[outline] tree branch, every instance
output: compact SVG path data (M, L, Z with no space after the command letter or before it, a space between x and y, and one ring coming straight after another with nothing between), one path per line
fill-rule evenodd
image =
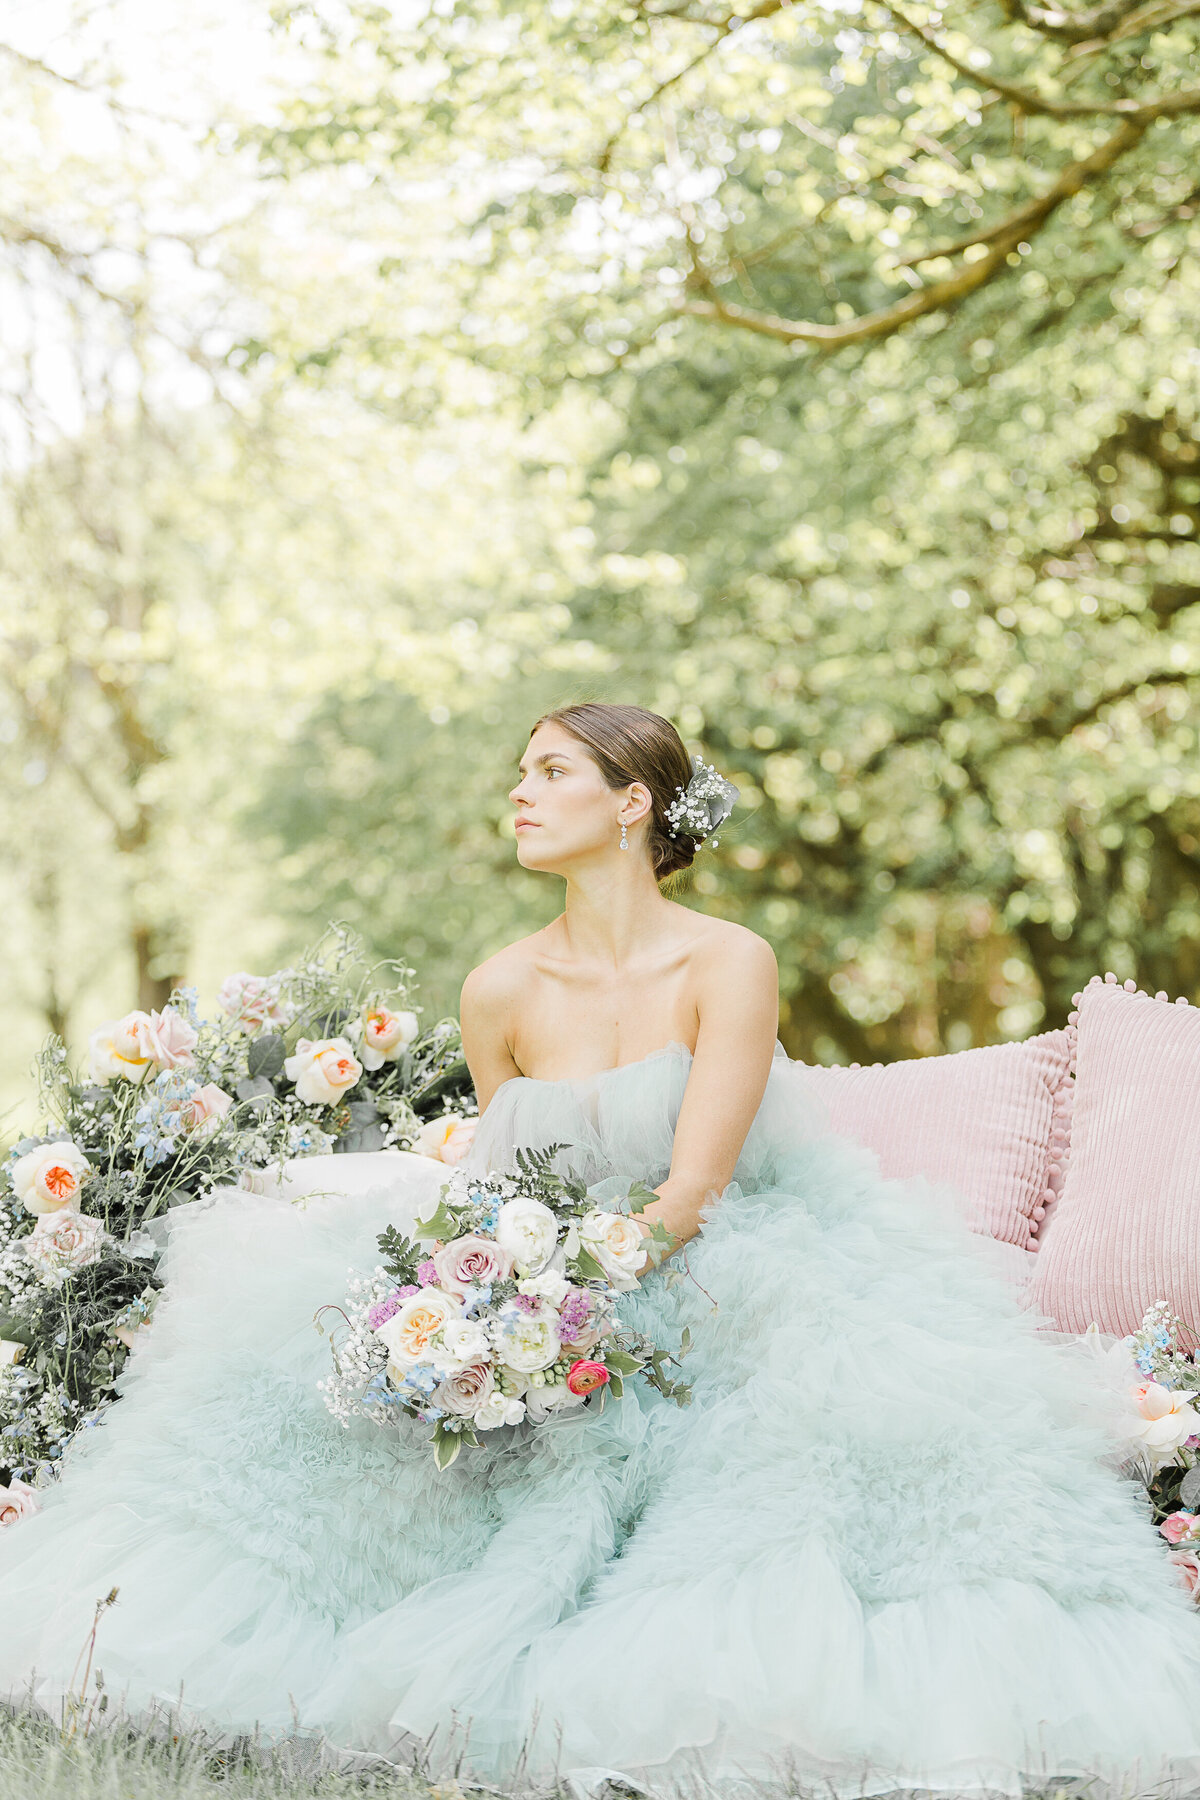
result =
M1005 267L1005 259L1019 243L1038 233L1063 203L1096 181L1139 142L1155 118L1167 111L1200 111L1200 94L1189 94L1187 106L1180 105L1185 95L1164 98L1140 108L1088 156L1065 166L1046 193L1017 210L989 231L990 249L943 280L923 286L889 306L837 324L789 319L725 302L715 293L711 279L702 269L693 274L693 288L707 289L708 298L688 298L679 303L683 312L789 343L808 343L825 350L889 336L927 313L957 306Z

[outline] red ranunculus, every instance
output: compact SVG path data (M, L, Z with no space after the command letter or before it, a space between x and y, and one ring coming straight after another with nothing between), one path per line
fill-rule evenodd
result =
M579 1359L573 1364L567 1376L567 1386L571 1392L577 1395L587 1395L611 1381L609 1372L603 1364L591 1360Z

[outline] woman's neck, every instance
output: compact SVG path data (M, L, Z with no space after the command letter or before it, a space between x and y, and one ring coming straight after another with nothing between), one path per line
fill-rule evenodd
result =
M647 952L665 944L674 929L674 904L664 898L648 866L640 861L628 870L614 871L611 862L601 869L567 877L563 914L555 921L565 953L573 960L592 962L620 970Z

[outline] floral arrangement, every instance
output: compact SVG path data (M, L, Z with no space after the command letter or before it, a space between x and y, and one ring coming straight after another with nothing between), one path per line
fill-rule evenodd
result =
M469 1145L476 1110L455 1021L443 1020L423 1032L407 986L414 970L399 962L369 964L353 935L336 926L299 964L264 978L240 972L221 984L215 1017L201 1019L194 990L181 987L161 1010L131 1012L91 1033L86 1075L71 1071L63 1044L53 1039L37 1059L43 1132L20 1139L0 1166L0 1527L28 1515L75 1433L95 1426L115 1395L115 1383L137 1332L150 1321L161 1282L157 1270L162 1243L151 1222L172 1206L205 1198L218 1186L261 1186L261 1171L295 1156L406 1147L454 1163Z
M1181 1323L1164 1300L1147 1310L1138 1331L1113 1347L1116 1354L1131 1358L1137 1379L1128 1391L1132 1404L1126 1472L1144 1484L1156 1528L1170 1547L1168 1556L1195 1602L1200 1606L1200 1363L1180 1347Z
M638 1373L680 1405L691 1399L689 1389L666 1373L670 1357L642 1335L622 1327L616 1308L620 1295L637 1287L639 1271L659 1261L674 1241L656 1220L647 1237L629 1215L596 1207L581 1180L557 1177L549 1167L561 1144L539 1152L517 1151L517 1174L453 1172L410 1240L391 1227L378 1238L386 1261L371 1276L355 1281L344 1307L335 1308L344 1323L333 1332L333 1374L320 1384L330 1411L345 1425L358 1415L386 1426L400 1413L427 1425L438 1468L449 1468L465 1445L480 1447L480 1435L505 1427L544 1425L553 1416L622 1395L624 1379ZM651 1189L635 1183L628 1198L634 1212L656 1197ZM679 1355L690 1346L685 1331Z

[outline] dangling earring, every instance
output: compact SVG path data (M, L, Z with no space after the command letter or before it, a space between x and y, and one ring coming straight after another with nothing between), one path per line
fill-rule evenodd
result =
M621 832L620 843L619 847L623 850L628 850L627 827L623 821L620 828Z

